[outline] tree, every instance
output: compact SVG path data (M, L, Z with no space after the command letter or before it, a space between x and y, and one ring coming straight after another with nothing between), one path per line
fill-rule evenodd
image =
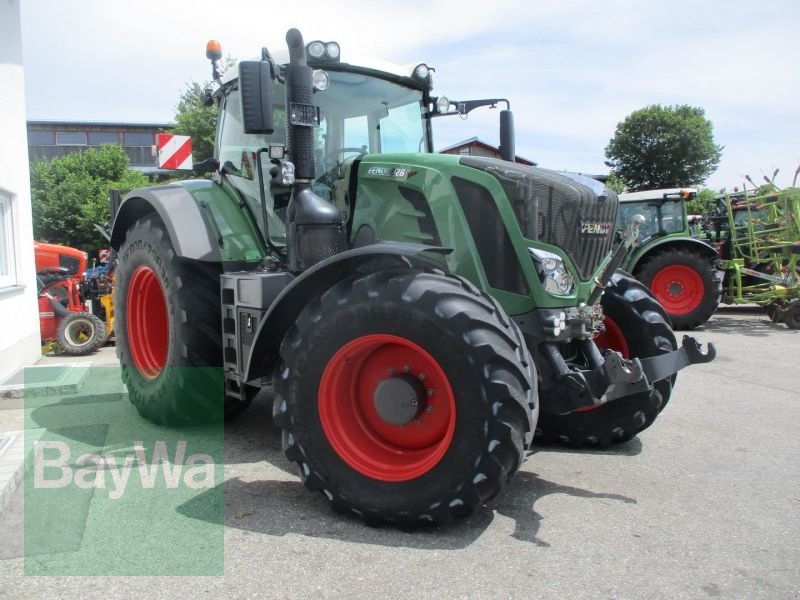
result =
M712 189L704 188L706 189L699 190L695 198L688 201L686 207L688 213L703 215L713 210L716 205L715 198L716 194Z
M203 98L207 85L192 81L188 84L181 96L176 109L175 126L170 129L170 133L181 135L188 135L192 137L192 153L194 163L198 163L213 156L215 133L219 109L216 103L206 105Z
M169 133L192 136L193 163L197 163L213 156L216 126L219 113L219 106L215 103L209 103L205 102L206 92L211 86L211 82L199 83L195 81L190 81L182 93L176 108L175 123ZM229 55L220 66L221 75L237 62Z
M615 172L611 171L605 183L606 187L611 190L619 194L625 192L625 184Z
M148 180L145 175L130 168L127 156L119 146L107 145L97 149L91 149L46 161L38 161L31 164L31 188L34 232L36 239L47 242L63 244L91 252L107 245L95 228L93 224L104 224L109 218L110 209L108 199L109 190L115 188L129 189L148 185Z
M614 136L605 150L608 165L630 191L698 185L717 169L723 148L714 143L712 125L701 108L684 105L669 106L651 105L632 113L617 125Z

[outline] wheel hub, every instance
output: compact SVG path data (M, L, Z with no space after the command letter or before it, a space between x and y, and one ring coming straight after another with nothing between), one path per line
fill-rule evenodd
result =
M683 285L678 281L672 281L668 286L668 292L670 296L675 297L680 296L683 292Z
M377 386L373 395L373 403L376 411L380 418L393 425L400 426L407 424L416 418L424 408L424 403L426 396L426 390L418 379L402 375L397 377L392 377L382 380Z

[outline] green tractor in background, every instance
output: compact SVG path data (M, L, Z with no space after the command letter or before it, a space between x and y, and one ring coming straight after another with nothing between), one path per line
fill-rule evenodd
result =
M800 212L800 190L793 187L781 191L769 180L763 189L717 195L715 209L707 215L688 215L685 202L694 197L696 191L687 187L620 194L620 208L617 220L618 235L622 235L626 225L635 214L643 217L637 243L626 256L622 267L649 288L669 316L675 329L691 329L706 322L715 312L720 303L733 304L755 303L765 307L771 319L793 328L800 328L800 277L797 264L800 253L800 229L797 216Z
M260 390L272 386L274 421L282 428L285 456L296 462L306 488L321 491L336 509L356 514L369 523L388 522L404 526L448 523L496 495L516 472L534 438L599 447L630 439L652 423L669 399L678 369L714 358L690 337L679 347L663 310L642 285L617 269L637 233L634 219L619 250L612 254L618 203L616 195L594 180L521 166L503 160L433 154L431 120L501 103L499 99L456 102L431 95L431 70L426 64L404 71L377 64L344 62L336 42L304 42L297 29L287 32L288 57L262 50L261 60L241 62L233 75L218 76L219 47L208 48L218 86L209 99L221 105L212 178L130 191L116 213L111 242L119 256L115 292L117 349L130 398L142 416L159 424L192 424L242 412ZM504 158L514 157L512 115L501 111L501 146Z
M721 301L723 277L717 266L718 252L710 243L696 237L697 229L687 213L686 202L696 196L696 190L688 188L673 188L621 194L617 228L621 234L634 214L645 218L640 227L637 244L624 261L623 268L650 289L669 316L675 329L692 329L704 323L713 315Z

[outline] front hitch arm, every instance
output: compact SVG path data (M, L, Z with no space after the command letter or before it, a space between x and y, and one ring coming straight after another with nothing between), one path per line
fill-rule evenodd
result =
M568 367L554 344L543 344L542 349L557 373L558 382L556 388L557 406L548 408L558 414L564 414L591 407L654 388L652 383L668 378L687 366L694 364L708 363L716 357L716 349L713 343L708 344L707 351L703 352L701 345L692 337L684 336L681 347L671 352L644 359L634 358L629 360L622 358L617 352L609 351L603 357L602 363L591 369L580 370Z
M641 360L643 371L649 381L657 381L668 377L689 365L707 363L712 361L716 356L716 349L713 343L709 343L707 351L703 353L701 344L694 338L689 336L683 336L681 348L672 352Z

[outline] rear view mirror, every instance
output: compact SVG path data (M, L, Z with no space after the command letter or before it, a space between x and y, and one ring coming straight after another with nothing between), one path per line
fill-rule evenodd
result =
M503 160L511 162L515 162L516 158L515 149L515 140L513 114L510 110L502 110L500 114L500 153Z
M239 65L239 85L242 116L244 132L248 134L270 134L274 132L273 119L272 90L272 77L270 64L265 61L241 61Z

